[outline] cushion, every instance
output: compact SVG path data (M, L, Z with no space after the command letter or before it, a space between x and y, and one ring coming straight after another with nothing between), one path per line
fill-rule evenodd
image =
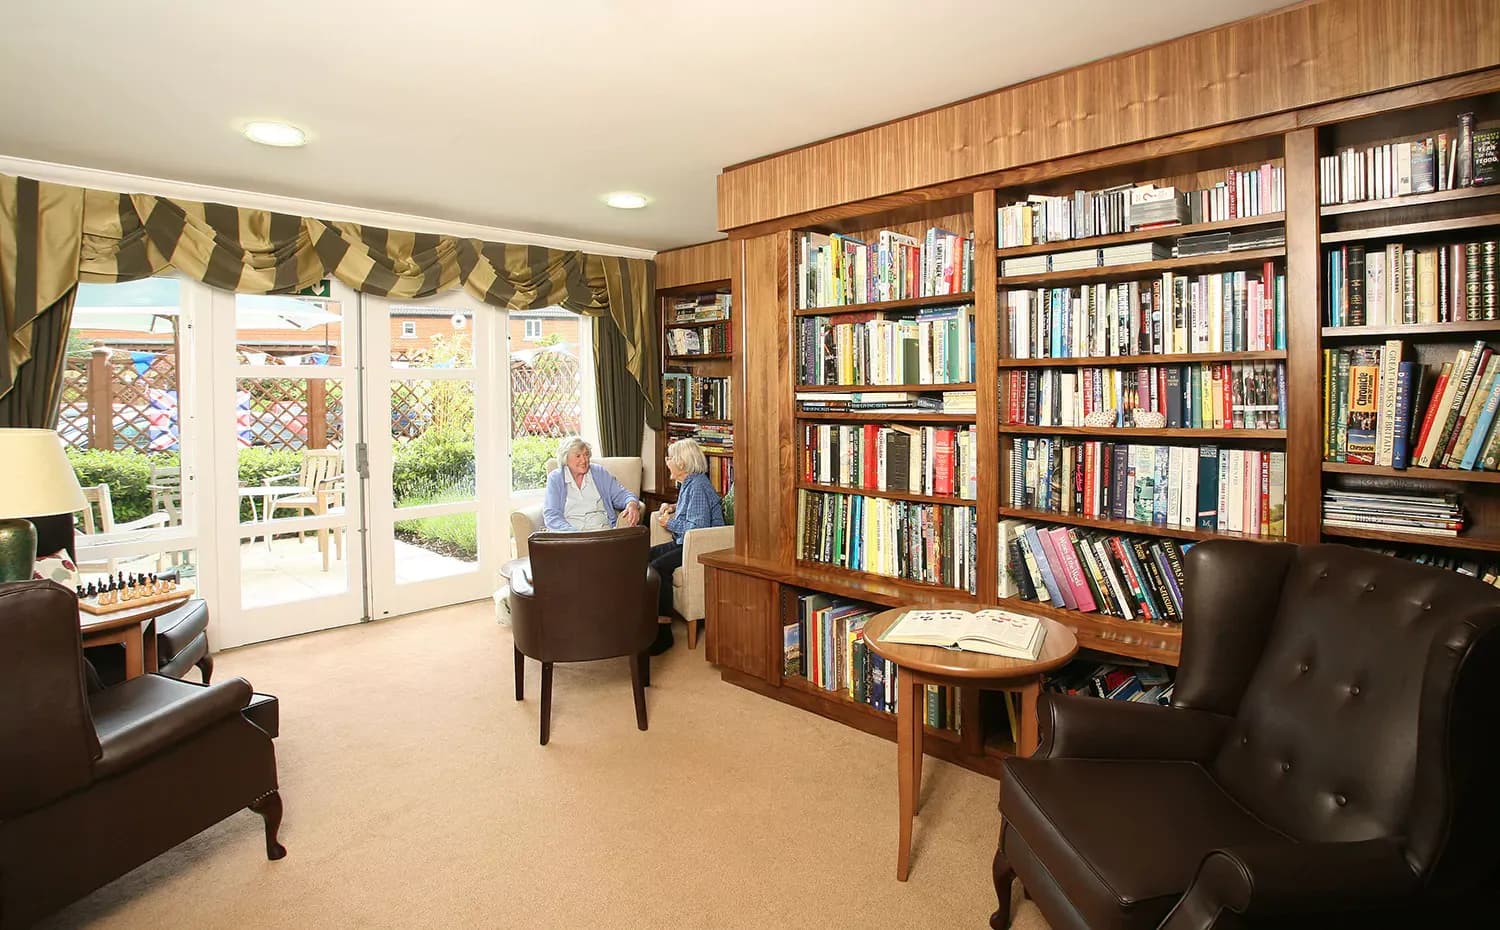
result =
M79 578L76 565L66 549L62 549L45 556L38 556L35 561L33 580L51 580L65 587L70 591L74 591L78 585Z
M1251 817L1222 790L1203 767L1195 763L1122 760L1032 759L1008 758L1003 765L1001 806L1009 822L1091 928L1156 928L1191 883L1206 852L1238 844L1291 843L1289 839Z

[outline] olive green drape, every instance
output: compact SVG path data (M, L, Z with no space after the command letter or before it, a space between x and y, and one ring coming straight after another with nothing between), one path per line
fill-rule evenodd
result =
M592 321L597 405L601 454L607 456L633 456L641 454L644 430L643 415L646 409L646 399L639 386L627 371L625 362L626 352L625 341L613 320L606 317L594 317Z
M56 421L61 398L67 346L73 306L77 291L74 286L32 321L28 336L28 360L19 366L13 378L11 389L0 397L0 427L52 428Z
M459 285L483 302L512 311L560 306L583 315L612 320L622 343L617 359L640 390L653 425L660 424L660 362L654 314L654 262L434 234L409 232L139 194L121 194L51 185L0 175L0 275L9 355L0 369L0 396L4 395L29 352L28 326L73 284L138 280L171 268L217 288L255 294L295 292L331 275L358 291L402 299L420 299ZM37 243L25 254L13 245L20 238Z

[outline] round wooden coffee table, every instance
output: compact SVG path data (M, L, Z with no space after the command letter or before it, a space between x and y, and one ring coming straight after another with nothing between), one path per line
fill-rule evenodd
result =
M118 643L124 647L125 657L124 671L127 680L148 672L156 672L158 667L157 640L155 625L156 618L181 606L193 595L186 593L179 597L96 615L80 609L79 614L82 644L86 647Z
M1046 629L1042 651L1035 662L936 647L882 642L880 637L908 608L884 611L869 620L864 629L864 641L871 652L897 666L897 745L900 807L897 878L905 882L909 873L912 830L920 789L923 754L923 713L926 685L1017 692L1020 698L1018 755L1027 756L1037 749L1037 704L1042 676L1066 664L1078 650L1076 638L1069 628L1048 618L1038 618ZM921 609L973 610L972 605L935 605Z

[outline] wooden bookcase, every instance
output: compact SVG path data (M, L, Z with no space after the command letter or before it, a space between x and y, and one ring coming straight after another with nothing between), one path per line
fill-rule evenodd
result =
M1500 66L1469 75L1291 111L1282 118L1249 120L1022 166L732 231L734 306L739 319L735 354L738 500L736 549L707 556L708 654L729 681L865 730L893 737L894 720L781 675L782 626L788 592L822 592L879 605L999 604L1000 519L1192 541L1241 535L1010 507L1006 445L1015 438L1042 435L1278 451L1286 454L1285 541L1307 544L1324 540L1500 553L1500 474L1381 469L1323 462L1322 349L1406 338L1424 363L1451 356L1466 341L1500 336L1500 320L1410 327L1323 327L1323 253L1332 244L1364 240L1448 241L1494 229L1500 218L1500 189L1470 189L1319 207L1319 156L1343 147L1406 137L1456 123L1456 114L1473 110L1482 120L1499 116ZM884 228L918 235L932 225L975 236L976 368L973 384L944 387L977 391L976 415L800 413L794 394L818 389L798 385L797 322L804 315L893 310L893 303L810 311L796 306L796 234L805 231L848 233L866 239ZM835 568L797 558L798 491L831 489L801 477L802 430L810 422L898 421L973 424L978 431L977 587L974 593ZM1285 347L1260 351L1063 359L1013 358L1008 343L1004 301L1007 289L1148 278L1163 273L1256 269L1269 260L1286 278ZM1012 371L1229 361L1285 364L1285 413L1280 429L1197 430L1026 426L1004 423L1006 375ZM1189 190L1223 178L1225 170L1268 163L1284 171L1284 210L1258 216L1000 250L996 208L1031 193L1063 193L1154 181ZM1473 515L1473 528L1454 543L1390 532L1323 534L1321 494L1326 486L1362 483L1455 487ZM1283 231L1284 245L1106 268L1000 277L1001 259L1143 241L1171 242L1184 234L1258 228ZM1057 619L1075 630L1081 646L1097 654L1177 665L1182 625L1132 621L1017 600L1008 604ZM928 740L931 753L977 770L994 773L998 756L1010 750L979 695L961 695L964 725L955 738ZM933 503L922 495L885 495ZM906 303L952 303L954 297Z
M694 325L674 323L674 309L679 301L701 296L730 293L730 280L709 281L658 290L658 316L663 373L686 372L698 377L731 377L731 396L733 392L732 366L733 352L703 352L692 354L671 354L666 337L668 330L684 325L690 328ZM656 486L648 502L653 505L663 502L675 503L677 492L671 482L665 461L666 451L670 442L669 431L672 426L733 426L732 418L709 419L668 415L664 412L663 429L656 431L655 473ZM732 334L736 321L736 308L731 304L729 318L726 324ZM704 447L712 466L714 458L725 457L725 452Z

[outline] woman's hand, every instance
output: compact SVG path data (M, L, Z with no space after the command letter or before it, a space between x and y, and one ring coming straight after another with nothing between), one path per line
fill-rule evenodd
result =
M618 520L619 527L633 527L640 523L643 507L638 501L632 501L620 514Z

